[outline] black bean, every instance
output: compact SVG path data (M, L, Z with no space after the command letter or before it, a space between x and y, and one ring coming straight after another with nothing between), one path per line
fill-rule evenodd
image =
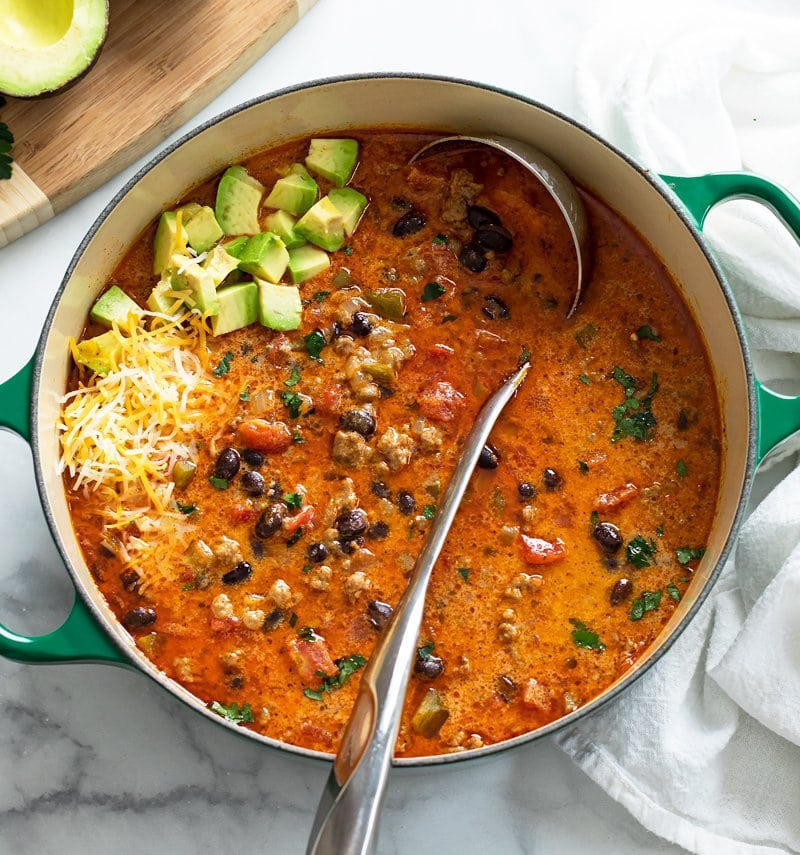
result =
M633 589L633 583L628 579L623 577L616 582L612 588L610 594L610 602L613 606L619 604L629 597Z
M214 477L228 481L233 480L240 468L240 455L237 450L229 447L222 450L217 459L214 469Z
M416 502L412 494L406 491L402 491L398 493L397 500L398 507L401 513L405 515L410 515L414 513L416 509Z
M371 492L376 496L380 498L389 499L391 496L391 492L385 482L379 481L373 481L371 484Z
M376 431L376 421L373 415L365 409L357 408L345 411L340 417L340 426L343 430L355 432L366 438L370 437Z
M389 533L389 528L388 524L382 521L378 521L370 526L367 532L367 537L373 540L381 540L386 538Z
M482 313L491 320L507 319L509 316L509 310L505 303L499 298L493 295L485 297Z
M480 229L486 226L493 225L500 225L501 221L499 216L489 209L482 206L472 205L467 208L467 218L470 226L474 229Z
M363 312L355 312L352 317L351 330L356 336L364 337L368 335L372 332L373 328L372 322L367 314Z
M515 699L519 692L519 686L515 683L513 679L504 674L500 674L496 679L496 688L498 693L506 703L510 703Z
M283 623L285 616L284 610L277 608L269 613L266 617L262 629L265 631L271 631L276 629Z
M481 248L476 244L468 244L461 249L458 259L461 266L474 273L480 273L487 267L487 260Z
M237 564L234 568L221 576L221 581L228 585L241 583L251 576L252 572L252 567L248 562L242 561Z
M378 384L379 393L381 398L389 398L395 395L395 390L389 387Z
M536 488L531 482L523 481L518 483L518 492L521 499L525 500L534 498L536 495Z
M266 485L265 480L259 472L253 471L247 471L242 474L241 479L241 484L244 490L250 494L255 496L259 496L263 495L266 489Z
M226 674L224 678L224 683L230 688L235 690L240 689L244 686L244 677L240 674Z
M132 630L141 629L154 623L157 617L156 611L150 608L137 607L127 612L122 619L123 624L127 629Z
M307 548L306 555L309 561L313 563L322 563L328 556L328 550L324 543L318 542L309 544Z
M623 546L623 539L618 528L614 524L607 522L601 522L594 526L592 533L593 536L604 550L610 553L616 552Z
M138 589L141 579L140 573L135 569L131 568L121 573L119 578L123 589L129 592L134 592Z
M475 242L484 249L491 250L497 253L506 253L512 248L513 240L511 233L504 227L499 225L488 225L477 230L475 236Z
M342 541L351 541L364 533L367 527L367 514L362 508L355 508L341 513L336 519L334 523Z
M333 340L341 336L343 332L343 327L337 320L332 323L330 334L330 339Z
M414 673L426 679L434 679L442 674L444 670L444 665L443 661L440 657L433 655L429 655L424 658L417 658L414 667Z
M414 208L411 208L397 220L393 227L392 232L394 236L401 237L413 234L421 230L426 224L426 220L423 214Z
M272 536L280 529L287 514L287 509L285 505L281 503L274 503L265 508L255 526L255 532L256 536L262 539L266 539Z
M500 454L496 447L488 443L484 445L479 456L477 464L479 468L488 469L495 469L498 467L500 460Z
M548 490L555 490L561 485L562 481L561 477L553 468L546 468L543 473L543 482Z
M264 454L254 449L244 449L241 453L242 457L248 465L254 468L260 468L264 463L266 458Z
M380 630L386 624L393 614L393 608L388 604L384 602L376 600L372 600L367 603L367 613L369 621L375 629Z

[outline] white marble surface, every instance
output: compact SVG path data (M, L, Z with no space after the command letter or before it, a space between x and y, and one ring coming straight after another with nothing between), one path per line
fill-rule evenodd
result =
M142 676L126 670L96 665L24 666L0 660L0 853L47 855L130 853L302 852L328 767L260 747L202 719ZM575 48L591 20L592 0L563 0L555 6L522 0L460 0L320 0L304 19L243 77L180 132L241 101L283 86L330 75L376 71L428 72L470 78L519 92L573 114L572 65ZM391 779L380 844L381 853L622 853L675 853L683 851L652 836L591 782L547 740L487 760L440 769L398 770ZM0 620L17 631L37 634L56 627L66 614L72 593L39 507L28 450L20 439L0 431ZM105 204L134 171L134 166L40 229L0 251L0 381L14 374L31 356L52 297L79 241Z

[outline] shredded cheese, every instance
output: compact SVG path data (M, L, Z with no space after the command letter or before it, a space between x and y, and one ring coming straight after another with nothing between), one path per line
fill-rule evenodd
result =
M63 397L61 417L58 426L61 450L59 473L66 472L73 491L82 491L97 506L107 528L122 530L135 521L140 534L162 527L171 517L170 527L182 527L181 515L171 503L174 486L171 475L175 461L196 457L193 437L205 403L215 395L213 385L206 374L207 360L205 319L191 311L176 319L145 311L139 324L126 331L115 325L112 330L117 356L112 370L104 377L94 375ZM132 557L146 548L147 540L123 532L125 547ZM143 325L149 318L149 329Z

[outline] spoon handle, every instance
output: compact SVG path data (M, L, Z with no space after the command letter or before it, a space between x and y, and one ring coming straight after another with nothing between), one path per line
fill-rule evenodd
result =
M306 855L371 855L377 841L377 828L411 666L423 615L426 591L432 569L440 553L478 458L499 415L527 374L530 365L526 363L515 371L484 404L467 438L407 587L390 621L385 628L362 675L356 700L317 810Z

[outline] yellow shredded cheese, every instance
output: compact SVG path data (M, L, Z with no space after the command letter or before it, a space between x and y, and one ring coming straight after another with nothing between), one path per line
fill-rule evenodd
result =
M61 417L58 426L61 448L60 473L66 472L72 490L93 493L92 501L101 511L107 528L123 529L135 520L140 533L160 527L166 516L180 526L180 516L171 503L174 486L171 475L175 461L196 457L193 438L204 404L214 393L214 387L206 375L207 361L205 320L195 313L187 313L176 319L147 311L139 324L126 331L115 325L111 330L119 351L112 370L104 377L94 375L63 397ZM131 536L126 544L129 551L140 553L146 541Z

